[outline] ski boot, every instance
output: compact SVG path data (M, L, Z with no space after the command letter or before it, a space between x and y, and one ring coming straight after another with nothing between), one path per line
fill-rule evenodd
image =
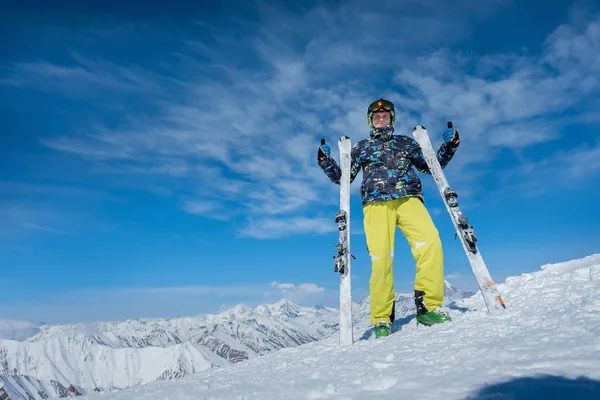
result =
M385 337L389 336L391 333L391 328L389 323L384 321L381 321L376 324L374 329L376 337L378 338Z
M417 325L420 324L424 325L429 326L436 324L440 324L449 321L451 321L451 317L440 308L438 308L433 311L417 315L416 319L417 321Z
M443 323L451 320L450 316L447 314L439 307L432 311L428 311L423 299L426 292L418 290L415 290L415 303L417 311L417 318L416 316L417 325L422 324L428 326Z

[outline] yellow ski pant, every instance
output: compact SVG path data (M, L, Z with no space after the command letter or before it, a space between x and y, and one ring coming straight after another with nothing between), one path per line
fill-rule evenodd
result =
M398 226L410 245L413 257L416 261L416 275L413 289L426 292L423 298L426 307L429 312L442 305L444 292L443 251L438 231L433 222L429 213L420 199L417 196L372 203L365 206L363 210L364 216L364 225L368 250L372 261L372 271L370 280L371 324L383 321L389 322L395 298L393 275L394 242L396 226Z

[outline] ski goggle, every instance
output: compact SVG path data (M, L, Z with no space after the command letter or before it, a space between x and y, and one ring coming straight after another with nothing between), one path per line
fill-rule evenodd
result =
M380 110L384 110L389 112L393 112L394 110L394 104L389 101L382 99L381 99L374 102L370 105L368 109L368 113L372 113L376 112Z

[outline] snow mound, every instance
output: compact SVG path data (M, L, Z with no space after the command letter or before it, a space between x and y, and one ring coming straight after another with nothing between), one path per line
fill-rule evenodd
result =
M364 399L413 398L426 399L507 398L600 398L600 254L577 260L543 267L539 271L510 278L498 286L507 306L500 314L489 315L479 293L450 307L452 322L432 327L416 326L414 316L403 317L394 324L394 332L389 338L373 339L366 334L351 347L339 347L336 337L287 349L232 366L207 371L175 381L169 381L109 394L111 399L141 400L162 398L179 399ZM91 394L88 399L103 399L108 397Z

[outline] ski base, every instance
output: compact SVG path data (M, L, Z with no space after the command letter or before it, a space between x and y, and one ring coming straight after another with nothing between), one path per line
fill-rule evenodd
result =
M458 201L458 194L450 187L431 143L427 130L422 125L417 125L413 130L414 137L421 147L426 162L437 186L443 201L454 225L456 231L455 238L459 237L489 312L493 312L507 308L492 278L480 252L477 246L477 239L475 235L473 226L469 224L468 218L461 211ZM448 121L448 127L452 129L452 123Z
M351 285L350 272L351 274L350 251L350 196L351 142L350 138L346 136L341 136L338 142L340 157L340 167L341 171L340 186L340 208L336 215L335 221L338 225L339 235L339 242L336 246L337 254L334 258L334 271L340 274L340 345L353 345L353 341Z

